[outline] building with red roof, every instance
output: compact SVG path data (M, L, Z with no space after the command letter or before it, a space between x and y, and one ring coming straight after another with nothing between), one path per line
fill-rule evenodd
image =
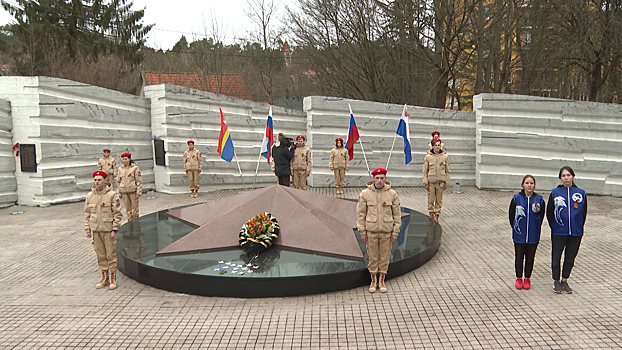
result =
M231 74L211 74L207 75L195 74L173 73L156 73L150 72L142 74L143 82L143 96L144 94L144 86L163 84L175 85L189 88L197 90L205 91L248 100L254 100L252 93L244 76Z

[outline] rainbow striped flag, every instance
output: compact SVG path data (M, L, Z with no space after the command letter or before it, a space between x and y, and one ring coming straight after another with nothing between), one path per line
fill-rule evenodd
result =
M233 143L231 137L229 133L228 126L226 122L221 108L220 110L221 122L219 138L217 151L222 159L230 163L234 155L234 148Z

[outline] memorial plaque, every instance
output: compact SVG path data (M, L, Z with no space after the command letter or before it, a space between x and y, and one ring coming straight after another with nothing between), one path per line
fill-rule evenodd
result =
M34 144L20 144L20 156L21 172L37 172L36 153L36 148Z
M154 142L155 156L155 161L156 165L166 166L165 157L166 151L165 153L164 141L162 140L153 140Z

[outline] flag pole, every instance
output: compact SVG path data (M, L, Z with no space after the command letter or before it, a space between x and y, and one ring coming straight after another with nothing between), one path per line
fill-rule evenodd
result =
M256 179L258 174L258 170L261 159L261 149L260 152L257 163L256 172L255 172L253 185L251 189L251 190L255 190L254 189L256 183Z
M364 157L368 171L368 174L372 174L371 173L368 162L361 139L359 137L359 140L358 140L361 146L363 155L364 155Z
M394 148L395 141L397 137L397 133L394 137L394 138L391 149L389 155L387 162L386 169L388 170L389 163L391 156L392 152Z
M234 156L236 160L236 163L238 167L241 178L244 188L245 191L246 189L246 188L243 177L240 166L237 156L236 152L234 150Z

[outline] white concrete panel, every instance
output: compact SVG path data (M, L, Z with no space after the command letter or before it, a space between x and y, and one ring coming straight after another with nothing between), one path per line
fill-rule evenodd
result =
M618 178L622 172L622 106L618 105L514 95L483 94L475 97L474 106L476 114L478 142L477 147L476 181L479 188L519 190L522 177L529 173L535 175L539 188L549 189L560 183L557 177L559 169L566 164L574 168L577 178L577 184L591 193L600 194L621 195L622 187Z

